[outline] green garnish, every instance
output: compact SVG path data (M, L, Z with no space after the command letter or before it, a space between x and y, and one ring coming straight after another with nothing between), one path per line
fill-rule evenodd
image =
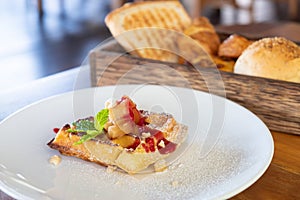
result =
M85 135L82 136L80 140L72 144L75 145L82 144L82 143L87 141L93 138L94 138L101 133L102 132L100 132L96 130L87 130Z
M83 120L79 120L75 122L73 122L73 126L77 127L76 128L76 130L81 130L76 132L84 132L88 130L96 130L94 124L94 122L89 119L85 119Z
M104 109L102 110L96 114L96 116L94 118L94 126L96 130L101 131L102 131L104 126L108 120L109 112L109 110L108 109Z
M82 143L94 138L100 134L104 132L103 131L104 126L108 120L109 112L109 110L107 109L103 109L95 115L94 120L94 122L93 122L89 120L81 120L73 123L73 125L77 128L75 129L69 129L68 132L86 132L86 134L82 136L80 140L74 143L74 145L82 144Z

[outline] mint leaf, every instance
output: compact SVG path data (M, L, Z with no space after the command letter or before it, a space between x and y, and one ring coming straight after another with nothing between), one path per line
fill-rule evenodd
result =
M86 132L86 130L73 129L69 128L71 129L69 129L65 131L69 133L82 132Z
M109 115L109 111L108 109L104 109L102 110L96 114L96 116L94 118L94 125L95 129L101 132L102 131L104 126L108 120Z
M82 144L82 143L94 138L101 133L103 133L96 130L87 130L85 135L82 136L80 140L74 143L73 145L77 145Z
M76 128L76 130L79 130L81 131L80 132L84 132L88 130L96 130L94 124L93 118L91 117L92 118L81 119L75 122L73 122L73 126L77 127ZM79 131L77 131L78 133Z
M82 143L94 138L100 134L104 132L103 131L104 126L108 120L109 116L109 111L108 109L104 109L99 112L98 112L94 118L94 122L88 119L84 120L80 120L76 122L73 123L74 126L76 126L76 129L70 129L67 131L80 132L86 132L86 134L82 136L80 140L74 143L74 145L82 144Z

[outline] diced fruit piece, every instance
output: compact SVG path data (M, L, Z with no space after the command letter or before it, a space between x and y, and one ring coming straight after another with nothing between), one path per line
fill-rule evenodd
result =
M113 121L121 130L127 134L131 133L134 134L138 134L138 127L133 120L130 114L130 109L129 111L130 103L130 99L128 98L121 99L124 99L119 102L113 107L109 109L110 117L111 121Z
M110 125L112 126L109 126L107 130L108 136L109 138L114 139L119 137L123 137L121 136L125 135L125 131L124 133L119 127L115 125Z
M120 101L117 102L117 104L109 109L110 115L110 120L114 122L124 133L129 134L138 134L139 132L139 126L142 126L146 124L145 118L142 115L140 111L136 108L136 104L128 97L127 96L123 96Z
M135 150L139 145L141 141L140 138L136 137L135 136L135 140L133 144L127 147L127 149L130 149Z
M162 132L157 132L154 136L157 142L157 147L160 153L162 154L166 154L171 153L176 150L177 145L174 143L170 141L165 138L165 134Z
M155 133L154 136L155 138L158 142L159 144L159 141L165 138L165 136L163 132L159 131Z
M158 142L157 147L160 153L162 154L166 154L174 152L176 150L177 144L176 144L172 142L167 140L168 139L163 138L162 140ZM162 142L163 144L163 145L161 144Z
M113 123L109 121L104 125L104 127L103 128L107 131L109 127L113 125Z
M123 148L134 149L140 144L140 139L137 137L135 137L131 135L125 135L123 136L113 140L113 142L123 147Z
M142 116L138 109L137 109L135 104L130 104L128 105L132 105L129 108L129 110L131 118L136 124L141 126L145 124L145 120ZM134 105L134 107L132 106Z

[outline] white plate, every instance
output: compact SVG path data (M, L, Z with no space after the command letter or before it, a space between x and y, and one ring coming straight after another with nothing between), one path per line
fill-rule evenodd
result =
M272 137L268 129L260 119L246 109L228 100L205 93L188 89L148 85L141 86L135 85L125 85L86 89L57 96L43 100L27 107L9 117L0 124L1 135L0 146L0 189L17 199L113 199L117 198L128 199L222 199L232 197L250 186L265 172L271 161L274 149ZM50 157L59 153L45 144L54 137L53 128L59 127L76 119L92 115L102 108L106 100L113 96L117 98L124 94L130 95L137 104L139 108L172 113L177 120L189 126L189 136L185 143L174 154L170 161L171 163L167 171L160 173L141 174L132 176L119 172L107 173L104 167L75 158L62 156L62 163L55 167L47 162Z

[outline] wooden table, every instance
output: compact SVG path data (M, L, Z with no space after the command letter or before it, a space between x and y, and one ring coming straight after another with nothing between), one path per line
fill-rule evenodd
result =
M272 131L271 130L275 146L275 151L273 159L269 167L265 173L260 179L247 189L231 199L300 199L300 194L299 190L300 186L300 136ZM68 71L44 78L35 81L18 88L0 92L0 109L0 120L2 120L10 114L26 105L46 97L73 90L73 86L77 78L80 69L76 68ZM253 33L267 31L271 31L267 34L288 33L288 37L295 37L296 41L300 41L300 34L296 35L291 34L300 31L300 28L298 24L275 24L271 25L261 24L248 26L231 26L227 28L223 26L217 27L217 30L236 32L239 32L243 34L249 34L254 37L261 36ZM81 72L81 75L87 76L78 84L80 88L89 87L90 80L88 76L88 72L84 73ZM0 199L9 200L14 199L0 191ZM286 27L290 29L284 31L277 27ZM295 112L300 112L299 110L295 110Z

